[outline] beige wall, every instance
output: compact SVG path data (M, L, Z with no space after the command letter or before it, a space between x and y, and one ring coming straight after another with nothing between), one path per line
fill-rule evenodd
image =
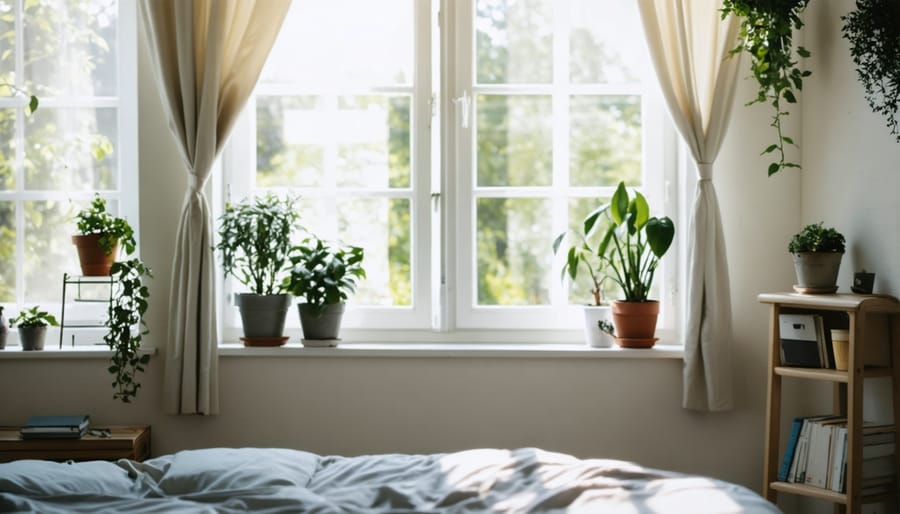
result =
M89 412L97 423L152 423L155 455L185 448L224 445L286 446L324 453L429 452L484 446L535 446L587 456L622 458L657 467L711 475L759 489L761 484L767 316L755 297L759 292L788 289L794 276L785 246L790 235L801 225L800 174L790 172L767 179L766 162L757 155L771 140L765 107L744 108L743 103L755 94L750 81L740 80L730 129L718 161L716 176L731 268L735 336L732 341L737 407L731 413L701 414L681 409L681 363L676 360L596 360L496 358L483 359L395 358L297 358L279 359L224 357L220 360L222 415L209 418L164 416L160 411L161 358L153 359L135 405L122 405L113 401L103 360L0 360L0 384L7 393L0 402L0 424L18 424L33 413ZM142 254L154 270L149 342L164 347L173 237L186 182L176 149L171 142L142 43L140 63L140 163ZM839 176L842 165L829 172L844 184L834 191L847 190L849 181ZM885 137L881 146L864 147L876 152L894 148ZM896 262L897 235L894 229L888 240ZM888 257L866 266L887 271ZM805 195L804 219L815 215ZM848 145L848 149L865 155L863 147ZM877 133L881 122L873 120L870 132ZM790 120L799 131L798 112Z

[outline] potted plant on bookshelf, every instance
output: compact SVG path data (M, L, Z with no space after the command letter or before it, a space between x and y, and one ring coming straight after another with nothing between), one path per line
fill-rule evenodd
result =
M609 223L595 253L606 260L611 271L610 278L622 289L623 299L612 302L612 315L617 345L630 348L648 348L653 346L657 340L655 333L659 310L659 301L649 299L658 262L668 250L674 238L675 226L669 217L651 217L649 205L645 197L635 190L633 198L629 194L623 182L619 182L609 204L600 207L586 217L586 233L590 231L602 214Z
M611 310L603 295L603 284L607 278L607 261L603 255L598 255L596 248L590 241L600 233L597 221L600 213L596 210L582 221L583 231L568 230L558 235L553 242L552 246L554 254L558 253L564 240L568 238L574 239L566 252L566 257L561 270L560 279L564 280L568 277L573 285L577 279L579 271L583 269L587 274L592 300L583 306L585 338L590 347L611 347L613 339L611 331L604 331L604 326L609 327Z
M108 370L114 377L113 385L114 391L113 398L128 404L134 399L141 385L136 379L137 374L144 371L144 366L150 361L150 355L140 353L142 339L149 331L146 327L143 318L149 304L149 290L143 279L152 277L151 270L138 258L113 263L111 270L114 286L108 307L108 315L106 323L108 330L104 337L104 341L113 352Z
M32 308L21 311L18 316L10 319L10 323L18 327L20 343L24 351L44 350L47 326L59 326L56 318L36 305Z
M122 246L126 254L130 254L135 251L136 244L132 227L124 218L112 216L107 210L106 200L96 195L88 208L81 210L76 216L76 223L78 234L72 236L72 242L77 247L82 274L86 276L106 276L110 275L110 269L117 256L119 247Z
M283 335L286 314L291 302L291 296L283 288L283 276L287 267L292 235L299 227L300 216L295 199L288 197L282 199L272 193L254 198L248 198L237 204L228 204L219 220L219 242L216 248L221 254L224 273L232 276L240 283L249 288L251 292L235 294L235 303L240 311L244 335L242 340L246 346L281 346L288 340Z
M293 247L290 257L291 266L289 275L284 282L284 288L303 300L297 305L303 334L303 345L308 346L335 346L339 340L340 328L346 301L350 295L356 291L357 281L367 276L362 265L364 251L362 247L326 242L313 235L309 235L302 244Z
M797 292L810 294L833 293L837 291L836 284L842 257L845 251L845 237L834 228L825 228L822 222L806 225L800 232L792 236L787 249L792 255L798 283L793 287Z

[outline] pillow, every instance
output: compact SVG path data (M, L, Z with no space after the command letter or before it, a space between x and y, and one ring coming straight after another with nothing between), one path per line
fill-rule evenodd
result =
M126 471L122 469L112 462L100 461L92 461L76 463L69 462L63 463L35 460L21 460L0 464L0 491L27 496L52 496L78 494L89 492L114 496L127 495L133 484Z

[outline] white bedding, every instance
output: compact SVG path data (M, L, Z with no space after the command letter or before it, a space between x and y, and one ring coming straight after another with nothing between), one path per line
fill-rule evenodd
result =
M747 488L717 480L645 468L631 463L612 460L582 460L567 455L529 448L513 450L484 449L432 455L379 455L355 457L320 456L297 450L250 448L233 449L217 448L184 451L139 463L134 461L68 463L28 460L0 464L0 512L68 513L72 512L185 513L257 512L262 513L470 513L487 512L508 513L569 512L625 514L702 513L779 513L778 509Z

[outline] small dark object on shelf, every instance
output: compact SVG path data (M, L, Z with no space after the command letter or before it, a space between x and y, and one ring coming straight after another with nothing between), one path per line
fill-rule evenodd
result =
M851 288L851 291L857 294L872 294L873 290L875 274L874 272L867 272L864 268L862 271L854 273L854 277L853 284Z

